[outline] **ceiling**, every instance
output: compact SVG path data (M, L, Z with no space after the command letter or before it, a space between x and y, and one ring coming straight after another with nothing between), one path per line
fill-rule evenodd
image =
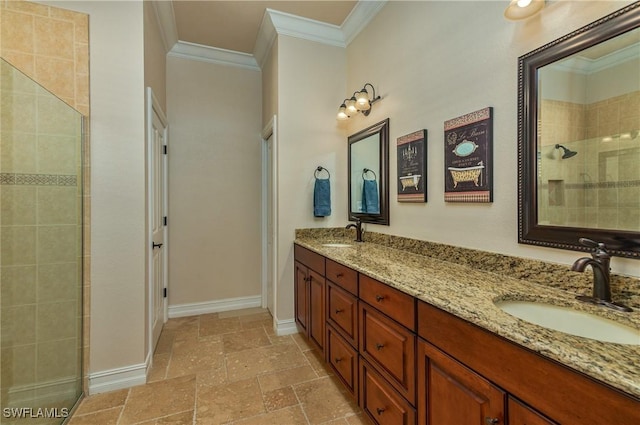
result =
M266 8L334 25L340 27L343 23L358 1L350 0L337 0L333 1L315 0L280 1L260 0L233 0L229 1L209 0L196 1L178 0L172 0L173 10L178 39L185 42L250 54L254 51L254 47Z

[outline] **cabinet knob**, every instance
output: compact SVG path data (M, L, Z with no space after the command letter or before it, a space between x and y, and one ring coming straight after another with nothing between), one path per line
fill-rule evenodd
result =
M341 309L335 309L335 314L339 314L340 313L344 311Z
M344 274L342 273L337 273L336 276L338 278L340 278L344 276Z
M338 363L342 361L342 358L335 358L334 361L336 363Z
M485 424L488 425L492 425L500 423L498 418L494 418L486 417L485 420Z
M376 411L378 415L380 415L387 409L383 408L376 408Z
M382 302L380 301L384 300L385 297L380 295L376 295L375 298L377 302Z
M385 346L384 344L376 343L375 346L378 351L379 351Z

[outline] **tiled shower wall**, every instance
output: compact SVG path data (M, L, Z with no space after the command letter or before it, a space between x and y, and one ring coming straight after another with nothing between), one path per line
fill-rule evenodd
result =
M591 227L626 230L640 228L640 169L637 165L640 161L640 114L640 91L585 105L559 101L545 100L541 104L540 118L543 130L540 136L541 154L539 160L539 177L541 181L539 188L539 220L543 223L557 225L583 227L587 225ZM561 159L562 151L553 147L558 143L579 154L570 158Z
M54 94L89 119L89 20L87 15L58 8L20 0L0 0L0 56L15 67ZM36 202L44 207L38 209L37 216L33 217L19 212L11 212L20 220L37 220L65 222L68 210L46 211L47 197L66 198L69 205L82 206L84 215L83 224L83 252L79 253L82 259L84 274L79 284L83 284L83 367L83 385L86 392L89 353L90 275L90 169L88 121L85 119L83 149L82 155L84 188L82 197L78 200L76 191L79 187L65 185L64 176L78 175L79 167L62 158L64 148L57 149L54 142L48 152L38 152L41 157L49 157L49 166L39 162L30 164L28 159L17 169L5 171L3 163L2 173L9 172L21 174L20 179L37 179L36 185L0 185L3 200L7 196L27 197L29 202ZM53 266L50 276L60 276L73 273L61 266ZM62 236L61 230L52 228L49 236L53 238ZM51 184L51 175L63 176L55 186ZM10 145L3 142L1 156L5 156ZM2 292L2 301L4 306L6 294ZM44 103L41 107L55 107ZM49 255L64 255L61 253L49 253ZM56 300L56 296L52 294L51 301ZM33 279L25 274L24 279ZM25 296L31 296L28 289ZM57 314L66 314L64 310Z

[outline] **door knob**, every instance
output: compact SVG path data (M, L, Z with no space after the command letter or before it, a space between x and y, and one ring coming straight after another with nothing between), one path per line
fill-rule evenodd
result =
M157 244L154 242L152 242L152 249L159 248L161 248L163 245L163 243L159 243Z

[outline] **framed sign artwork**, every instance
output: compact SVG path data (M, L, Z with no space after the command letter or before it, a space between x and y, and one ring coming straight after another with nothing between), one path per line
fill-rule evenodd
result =
M426 148L427 134L427 130L420 130L401 137L397 138L397 171L398 177L397 184L398 202L407 202L422 203L427 201L427 179L426 172L427 152Z
M493 202L492 173L492 108L489 107L446 121L444 127L445 159L445 191L444 196L446 202L480 203Z

